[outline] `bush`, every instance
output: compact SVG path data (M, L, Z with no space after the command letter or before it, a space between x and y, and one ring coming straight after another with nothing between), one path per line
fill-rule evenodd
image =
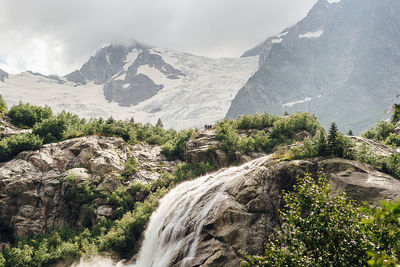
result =
M244 265L267 266L366 266L368 259L367 252L375 249L377 245L370 242L372 238L368 226L362 223L364 217L359 211L354 203L344 193L338 195L334 198L330 197L331 189L325 177L322 173L316 183L308 173L305 177L298 179L298 185L294 186L293 192L289 192L284 194L285 208L279 212L282 220L282 230L277 232L269 241L264 256L246 256Z
M43 144L42 139L36 135L30 134L25 134L23 135L14 135L0 140L0 161L6 161L17 155L19 153L23 151L32 150L36 150L41 148Z
M307 131L314 136L319 129L323 129L318 122L316 117L307 113L297 113L292 115L284 117L276 116L272 116L268 114L261 114L250 116L245 116L240 118L236 121L228 119L222 120L215 125L217 139L221 142L220 148L226 152L230 163L235 163L237 159L235 153L237 151L247 153L255 151L270 153L279 146L288 145L294 142L295 134L303 131ZM247 132L247 136L243 136L243 130ZM237 130L242 130L240 136Z
M395 127L393 123L384 121L379 121L376 127L372 127L361 135L364 137L370 139L374 139L380 141L385 141L390 135L395 133Z
M34 125L32 133L37 135L41 137L43 139L44 143L49 143L61 141L68 126L67 127L67 122L61 117L52 117L50 118L45 120L41 122Z
M50 118L53 114L51 109L48 106L44 107L36 106L28 104L23 104L20 102L19 104L14 106L9 110L8 115L10 118L12 123L20 127L28 127L32 128L35 123L39 123L46 119Z
M191 130L184 130L175 135L172 139L166 142L162 147L162 153L167 156L168 160L172 160L179 159L184 160L184 152L186 144L195 132L193 129L189 129ZM157 128L160 129L161 131L161 128Z
M124 178L128 178L133 175L133 174L137 172L139 164L135 156L131 156L127 161L125 164L125 169L122 175Z

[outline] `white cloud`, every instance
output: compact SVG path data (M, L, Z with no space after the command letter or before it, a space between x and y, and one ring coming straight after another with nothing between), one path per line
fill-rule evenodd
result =
M259 0L246 1L242 0L125 0L70 0L66 1L42 0L0 0L0 24L2 28L0 35L0 64L11 72L29 69L39 72L65 74L80 66L105 43L125 43L133 39L160 47L170 48L212 57L235 57L264 40L266 36L274 35L303 17L317 0L275 0L271 1Z

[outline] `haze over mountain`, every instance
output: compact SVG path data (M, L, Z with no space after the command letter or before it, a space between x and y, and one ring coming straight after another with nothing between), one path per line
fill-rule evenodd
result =
M389 118L385 113L396 100L400 83L400 2L393 0L346 0L336 1L319 0L304 19L244 53L240 59L213 59L167 49L157 48L137 42L132 42L128 45L112 44L99 49L81 68L63 77L55 75L47 76L31 72L10 75L0 70L0 92L11 106L21 101L42 105L48 104L56 111L66 110L88 118L112 116L119 119L134 117L138 121L154 123L161 118L165 126L179 129L191 127L201 127L205 124L211 124L224 117L234 118L239 115L267 112L274 114L293 113L299 111L305 111L315 114L326 128L334 120L342 130L358 133L373 125L380 119Z
M228 58L213 59L165 49L151 47L134 41L131 45L110 45L101 49L84 64L81 68L63 77L53 75L47 76L39 73L27 72L19 74L10 74L0 85L0 93L10 105L16 104L20 101L40 105L49 105L56 112L65 110L87 118L100 117L107 118L111 116L117 119L127 119L134 117L137 121L155 124L160 117L165 127L179 129L194 127L202 127L206 124L211 124L224 117L232 100L237 92L257 69L258 56L232 59ZM0 74L0 80L7 75Z
M286 112L306 111L316 114L325 126L335 120L343 130L351 130L359 132L380 119L386 118L384 111L391 108L400 85L400 2L395 0L351 0L333 1L319 0L306 17L295 25L286 29L280 34L269 38L263 43L245 53L243 57L260 55L260 68L239 92L232 103L227 116L232 118L238 115L266 112L280 114Z

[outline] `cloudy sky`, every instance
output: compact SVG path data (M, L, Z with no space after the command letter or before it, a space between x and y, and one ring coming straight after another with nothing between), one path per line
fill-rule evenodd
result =
M317 0L147 0L0 0L0 68L11 73L29 70L46 74L55 73L64 75L79 67L103 45L110 43L126 43L133 39L144 43L210 57L238 57L245 51L253 47L271 35L278 33L286 27L294 24L303 17Z

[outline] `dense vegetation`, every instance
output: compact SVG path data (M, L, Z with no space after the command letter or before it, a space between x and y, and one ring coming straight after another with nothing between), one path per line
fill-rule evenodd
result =
M365 205L360 207L343 193L332 197L331 187L322 173L316 181L309 175L299 179L297 184L292 192L287 192L284 196L285 206L280 212L283 228L272 236L266 246L265 256L252 256L246 255L242 265L251 266L385 266L397 266L400 258L400 234L399 230L400 200L396 203L382 202L382 206L373 208Z
M183 151L186 143L192 134L194 130L183 131L178 133L174 130L165 130L160 127L155 127L149 124L134 123L133 119L126 121L114 120L112 117L106 120L102 119L95 119L88 121L70 113L62 112L55 116L49 107L40 107L28 104L21 104L12 107L7 114L11 119L12 123L21 127L32 127L32 134L17 137L3 138L0 143L0 161L4 161L8 160L20 152L27 150L39 149L42 144L57 142L72 138L91 135L112 136L122 137L128 143L133 144L142 141L151 144L163 145L163 152L172 160L179 158L183 159Z
M28 104L18 103L20 104L14 106L8 111L8 115L10 118L13 124L24 128L29 127L33 127L37 123L39 123L46 119L50 118L53 114L52 110L48 106L44 107L36 106Z
M219 122L214 126L217 134L217 138L221 143L221 147L227 154L230 162L235 162L236 159L235 154L236 151L247 153L255 151L258 152L265 152L269 153L279 146L284 145L288 145L292 143L296 140L296 134L305 131L313 136L322 128L316 117L307 113L297 113L292 115L283 117L279 116L274 116L267 114L262 114L242 117L237 120L226 119Z

